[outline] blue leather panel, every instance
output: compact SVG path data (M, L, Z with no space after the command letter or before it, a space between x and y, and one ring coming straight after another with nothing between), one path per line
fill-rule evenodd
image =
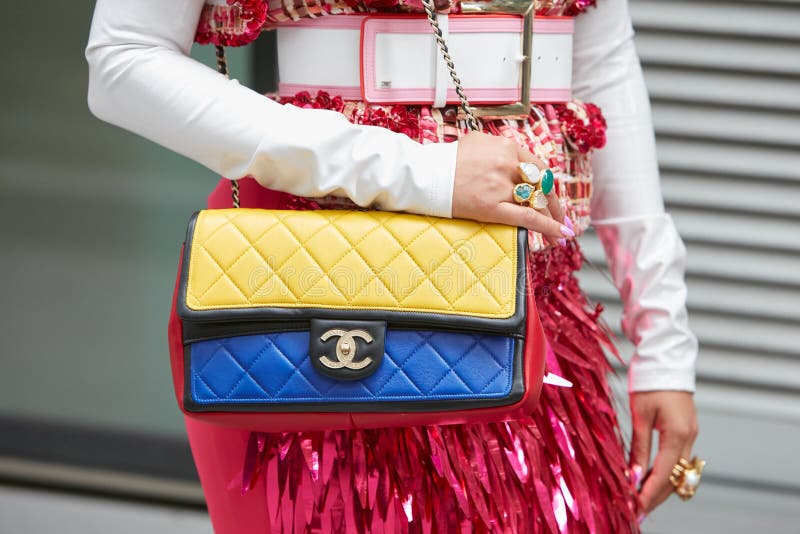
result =
M510 337L424 331L387 330L385 352L381 367L373 374L359 381L338 381L320 374L314 368L308 355L309 332L287 332L258 335L250 335L196 342L190 346L186 371L189 375L191 397L198 404L208 405L313 402L359 402L460 399L493 399L508 396L512 388L515 339Z

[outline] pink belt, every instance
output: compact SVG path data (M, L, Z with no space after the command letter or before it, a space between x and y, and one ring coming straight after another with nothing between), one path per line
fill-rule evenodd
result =
M323 90L347 99L383 104L393 103L441 105L459 103L446 67L440 56L429 24L424 16L381 15L334 15L279 24L277 28L279 83L279 96L291 96L300 91L314 92ZM522 49L522 17L510 15L439 15L439 21L467 96L472 104L505 104L520 100ZM534 21L530 99L534 102L565 102L571 97L573 19L569 17L536 17Z

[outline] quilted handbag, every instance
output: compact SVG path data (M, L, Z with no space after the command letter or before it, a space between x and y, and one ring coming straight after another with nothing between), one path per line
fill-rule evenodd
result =
M183 413L206 422L268 432L324 430L501 421L528 417L538 400L544 373L545 341L531 289L526 230L509 226L378 211L322 210L302 211L234 208L199 211L189 221L174 294L169 333L172 374L177 399ZM477 126L464 97L461 102L473 128ZM437 28L429 0L424 0L432 25ZM234 206L238 206L238 187L234 181Z
M531 412L540 391L544 369L544 337L528 282L527 231L509 226L388 212L335 210L302 211L235 208L199 211L190 221L177 281L170 327L171 362L177 399L186 414L205 421L264 431L286 431L498 421L523 417Z

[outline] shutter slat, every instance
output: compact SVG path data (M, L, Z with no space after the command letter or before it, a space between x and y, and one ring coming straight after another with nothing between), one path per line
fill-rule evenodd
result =
M681 33L675 32L640 32L636 38L636 44L640 57L646 68L652 65L663 65L697 69L708 71L721 70L758 73L793 75L800 75L800 57L798 53L799 46L764 40Z
M795 5L770 4L769 2L729 2L674 0L668 2L653 0L639 0L631 4L631 15L638 30L669 30L741 37L750 37L761 39L767 37L800 41L800 15Z
M761 146L749 144L716 141L707 139L691 139L662 135L658 139L658 157L662 171L673 171L702 172L712 174L730 174L738 176L754 176L753 169L758 169L755 176L776 180L784 180L800 186L800 150L768 145Z
M722 243L733 246L743 246L757 248L771 248L796 253L800 252L800 232L788 231L797 223L793 218L766 217L741 213L729 213L679 208L673 208L671 211L679 231L685 239L703 242Z
M646 82L651 98L655 101L663 100L673 102L701 103L705 104L756 107L773 110L782 110L800 112L800 79L775 76L757 75L738 72L718 72L702 70L689 70L675 67L652 65L646 70Z
M800 147L800 114L742 109L704 104L673 104L653 101L653 113L657 134L691 137L702 139L711 139L741 143L754 143L795 148Z
M706 175L668 171L662 174L662 189L667 205L701 209L707 207L721 210L754 213L767 216L776 215L797 217L800 224L800 191L796 185L778 181L761 180L752 175L744 177L725 175ZM759 171L755 164L752 169L754 174Z

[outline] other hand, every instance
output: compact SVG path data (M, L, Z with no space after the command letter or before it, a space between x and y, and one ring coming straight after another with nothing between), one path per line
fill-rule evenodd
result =
M518 226L542 233L550 242L555 243L564 238L574 236L573 231L564 224L564 214L553 189L548 196L548 208L541 211L514 203L512 192L515 184L522 182L518 169L519 162L532 162L542 170L547 165L512 140L479 132L471 132L458 141L458 145L452 211L453 217Z
M644 514L648 514L670 496L674 489L669 479L673 466L682 458L690 459L692 455L692 447L699 432L693 393L680 391L631 392L630 401L632 418L631 469L634 476L643 476L643 482L639 495ZM653 431L659 431L658 452L650 469L650 462Z

